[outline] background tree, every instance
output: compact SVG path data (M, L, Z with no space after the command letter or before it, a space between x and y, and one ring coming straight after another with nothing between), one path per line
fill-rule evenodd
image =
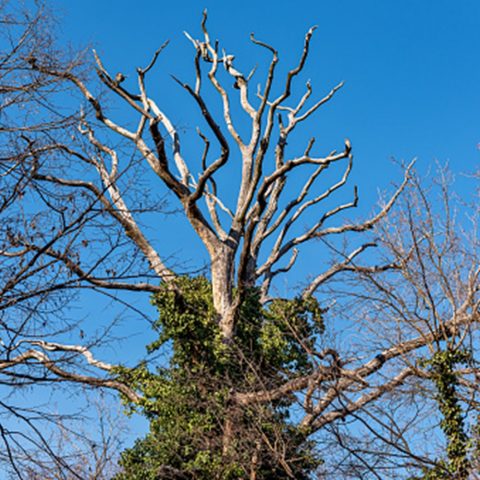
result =
M436 170L430 185L413 175L407 190L388 219L377 226L378 241L383 254L398 268L373 274L363 273L351 281L345 279L330 291L339 301L340 308L345 308L342 298L358 312L354 319L362 336L355 347L355 354L361 351L367 352L374 346L383 352L376 357L377 366L390 362L388 374L378 370L379 380L388 385L389 378L404 378L402 385L353 415L353 422L330 427L346 455L338 454L336 468L347 476L370 470L372 476L395 478L400 468L412 473L411 478L476 478L478 474L478 360L477 356L479 308L478 216L479 212L476 197L468 204L455 193L453 178L446 167ZM363 339L368 339L369 346L361 346ZM350 401L347 397L345 403L346 409Z
M39 72L32 68L39 62L74 71L83 78L86 70L82 55L58 49L54 38L55 20L50 10L42 3L5 2L0 3L0 136L1 140L0 167L0 373L1 394L0 411L1 471L16 478L54 478L53 471L57 471L57 478L87 478L80 470L76 459L91 448L91 443L80 443L80 433L87 418L85 414L55 411L54 402L59 389L53 387L70 376L61 366L74 364L71 351L81 353L83 358L92 361L85 346L67 348L61 360L50 362L47 352L56 349L55 345L47 342L78 328L67 316L66 308L75 296L73 288L79 284L55 257L44 253L54 249L58 256L70 249L72 238L78 237L87 220L93 220L97 214L92 209L92 204L70 195L39 185L34 177L46 157L56 164L59 172L63 167L58 166L67 145L72 143L71 132L78 126L78 115L66 105L65 82ZM106 472L106 463L112 459L103 455L89 464L100 479L100 471ZM110 451L112 446L101 439L95 439L99 450ZM50 400L41 390L41 385L50 392ZM96 429L90 426L91 442ZM54 380L48 374L53 370L57 376ZM115 453L121 443L117 441ZM94 344L99 338L89 340ZM78 433L74 440L73 430Z

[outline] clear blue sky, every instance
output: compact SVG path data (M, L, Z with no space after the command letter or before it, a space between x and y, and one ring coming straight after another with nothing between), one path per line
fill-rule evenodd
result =
M319 97L340 81L345 80L346 84L335 100L316 116L309 128L327 147L338 148L345 137L351 138L356 159L355 180L359 184L362 203L369 210L377 198L377 188L387 188L401 174L390 158L409 160L418 156L418 168L424 172L434 161L449 162L454 173L470 172L479 168L480 116L480 0L343 0L291 1L281 0L197 1L125 0L110 1L92 0L71 1L51 0L50 4L60 17L61 39L77 47L92 46L96 48L111 71L134 75L135 67L146 64L155 50L168 38L171 42L154 74L161 104L176 123L192 129L190 110L193 106L185 94L168 76L172 73L192 80L192 49L182 32L186 30L198 37L202 10L207 6L209 14L209 30L246 70L267 57L252 48L248 39L250 31L279 50L281 65L286 69L294 65L301 49L305 32L313 25L318 25L304 79L310 78ZM131 343L131 352L138 351ZM141 340L137 346L143 350Z

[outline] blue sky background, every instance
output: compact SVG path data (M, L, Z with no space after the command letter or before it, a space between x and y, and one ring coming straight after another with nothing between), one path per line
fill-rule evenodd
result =
M315 115L308 125L308 134L315 134L324 150L342 147L344 137L351 138L355 156L354 179L359 186L362 212L369 212L375 204L379 190L391 188L391 183L400 179L401 173L391 158L408 161L418 156L417 168L425 173L437 160L441 163L448 161L454 173L469 173L479 168L480 154L477 145L480 141L480 63L480 3L476 0L397 0L237 1L186 1L122 0L113 1L85 0L80 1L50 0L49 4L59 17L61 42L72 44L74 48L89 46L97 49L106 65L112 72L121 71L134 80L135 67L147 64L155 50L168 38L171 42L150 78L151 89L174 122L188 131L195 128L193 104L182 89L168 75L174 74L185 80L193 80L193 49L183 34L184 29L198 38L202 9L208 7L210 36L218 38L229 53L235 53L238 64L246 71L268 58L263 51L252 47L248 38L251 31L277 48L284 71L295 65L302 47L305 33L311 25L318 25L303 80L310 78L317 97L323 96L342 79L346 84L333 101ZM135 356L144 351L146 325L142 322L134 322L134 314L128 313L120 334L133 337L121 347L107 351L110 361L124 354ZM169 251L187 260L197 258L199 245L185 238L180 223L170 223L172 231L161 240ZM91 315L91 334L98 326L98 304L92 303L77 313L79 317ZM467 194L473 187L468 179L460 176L460 184ZM105 304L101 316L121 313ZM148 309L148 298L135 300L140 308ZM145 424L136 420L137 431L141 431Z

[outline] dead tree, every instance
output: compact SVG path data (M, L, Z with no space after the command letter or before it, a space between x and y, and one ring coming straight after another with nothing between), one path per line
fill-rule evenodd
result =
M351 354L330 346L308 346L308 354L317 367L307 374L300 374L280 384L230 392L232 411L273 403L294 396L303 408L298 426L305 438L312 438L347 419L354 419L404 387L412 379L426 379L430 374L415 363L416 354L443 342L464 342L478 318L478 268L470 270L462 294L450 284L450 272L441 270L433 232L416 230L413 217L402 218L400 225L411 227L408 245L398 245L399 237L382 227L412 177L412 164L406 166L404 180L370 218L359 222L346 220L346 213L357 206L357 191L354 187L349 200L332 203L348 184L353 162L352 147L347 139L339 149L316 148L314 136L299 152L292 152L288 142L296 128L311 118L341 89L341 82L319 99L312 100L313 89L308 81L300 98L293 100L294 83L305 68L314 28L307 32L297 65L287 72L280 87L277 83L279 54L272 46L251 35L252 43L270 56L263 82L256 88L251 87L255 72L240 72L234 56L225 51L209 35L204 14L200 40L186 34L193 47L195 76L194 84L173 78L197 107L203 123L197 130L202 147L194 159L184 156L184 140L174 122L149 93L147 81L166 44L157 51L148 65L137 69L135 91L122 73L112 75L95 52L96 72L105 92L130 109L131 119L115 121L104 99L74 68L59 66L49 58L27 60L31 74L72 86L87 105L79 112L74 137L39 144L26 137L26 148L20 163L37 196L49 192L43 200L53 214L52 231L28 236L23 224L14 232L6 231L2 257L6 262L14 259L14 278L1 292L5 310L45 293L86 287L107 292L135 291L153 294L178 289L178 273L166 253L158 250L139 219L146 210L131 193L136 183L126 180L131 171L142 172L154 187L172 194L195 233L203 243L209 259L209 276L216 319L225 346L235 345L241 316L238 312L252 288L258 288L263 306L275 299L271 282L294 267L303 245L315 241L335 249L333 261L307 281L298 297L306 300L329 288L331 282L350 274L375 290L365 301L384 296L391 311L388 322L400 315L398 329L383 342L374 342L365 328L363 350ZM0 366L1 373L12 376L25 369L42 372L44 380L62 380L117 390L134 403L142 402L142 394L115 375L116 367L94 358L87 346L71 345L49 339L13 335ZM420 319L387 284L397 274L416 288L415 298L434 316ZM424 257L429 262L451 307L449 315L437 315L436 301L425 283ZM25 285L51 264L60 270L49 286L43 289L37 283L18 299L7 297L12 288ZM225 171L235 172L237 163L241 172L227 188L236 193L233 203L218 180ZM382 244L387 258L361 262L362 255ZM319 181L336 168L339 178L322 191ZM233 416L225 419L224 451L231 440ZM336 238L354 238L351 250L342 249ZM279 457L279 464L291 478L290 459ZM462 382L475 390L471 370ZM96 231L108 242L95 249ZM290 179L303 171L304 183L299 186ZM256 455L252 455L251 479L255 478ZM82 361L94 370L82 372ZM57 196L55 202L47 200L54 190ZM409 206L404 215L414 215ZM381 317L375 323L384 329ZM352 296L363 297L354 289ZM309 223L303 231L298 226Z

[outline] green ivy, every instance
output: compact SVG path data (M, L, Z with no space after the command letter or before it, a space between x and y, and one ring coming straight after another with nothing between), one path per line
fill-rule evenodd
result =
M276 299L265 307L261 305L258 289L251 289L243 294L238 311L234 341L227 345L222 340L214 307L210 282L204 277L184 277L177 278L175 288L165 287L151 299L160 314L154 326L159 338L146 348L151 353L167 345L171 348L170 367L150 371L145 364L135 369L117 368L116 375L142 393L144 400L140 405L129 405L131 409L143 414L150 420L150 433L122 454L120 464L123 470L115 479L124 480L175 478L236 480L248 477L252 458L257 455L257 480L289 478L268 445L280 442L296 478L306 480L321 461L313 446L289 421L289 407L293 399L284 399L259 406L241 408L230 403L230 391L255 391L261 388L273 388L314 368L307 351L324 331L323 312L315 298ZM224 448L223 439L226 417L234 420L234 430L227 452Z
M455 372L455 366L467 363L471 360L471 353L465 350L448 349L436 351L430 360L423 361L422 365L428 369L430 376L436 387L436 394L435 398L442 416L440 426L444 433L447 441L446 453L447 459L439 461L436 467L424 472L423 480L433 480L448 479L467 480L471 464L469 457L470 441L466 431L464 413L457 392L458 381Z

